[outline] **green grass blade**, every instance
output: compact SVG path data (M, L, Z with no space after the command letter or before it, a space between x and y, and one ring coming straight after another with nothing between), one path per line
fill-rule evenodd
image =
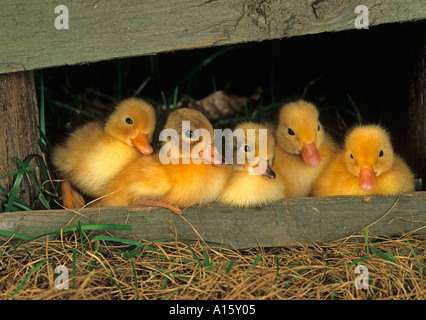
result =
M34 157L37 157L37 155L30 155L24 159L24 162L21 162L19 158L15 156L15 161L20 165L24 172L29 178L32 182L38 191L39 192L38 197L41 202L45 207L46 209L50 210L51 208L43 194L43 191L40 186L38 182L28 171L28 166L31 161Z
M4 205L6 209L12 211L14 202L15 202L17 196L18 190L20 186L23 179L24 174L24 170L22 169L21 168L18 172L13 185L12 189L9 194L9 198L7 203Z
M77 230L79 234L81 246L81 250L83 255L84 255L84 248L83 233L83 229L82 231L80 220L77 220Z
M355 102L350 95L351 94L347 94L347 98L348 98L351 104L355 111L356 117L359 125L362 125L364 122L360 112L358 108L355 103Z
M377 255L384 260L394 263L396 263L396 261L393 255L388 251L385 253L379 250L374 248L375 247L371 247L371 249L373 252L373 253Z
M415 191L422 191L422 178L418 178L420 179L415 179Z
M73 290L75 287L76 276L77 262L77 251L76 249L72 249L72 266L73 286L72 284Z
M59 101L52 100L52 103L58 106L71 111L75 112L76 114L80 114L85 116L91 119L97 119L97 116L81 110L72 106L66 104Z
M202 268L203 268L203 265L201 261L195 252L186 241L184 241L179 235L180 240L187 246L191 253L193 257L196 261L198 265Z
M216 92L217 90L216 80L214 74L211 74L212 86L212 92Z
M21 199L16 198L14 204L13 202L13 206L16 207L16 210L13 207L13 211L18 211L20 209L26 211L32 211L33 209L32 207L20 200ZM0 196L0 200L4 202L7 202L8 200L7 198L1 197ZM4 188L0 186L0 190L3 192ZM7 190L3 193L7 194L8 194Z
M204 248L203 250L203 263L204 267L209 267L211 268L212 266L210 261L209 256L206 250Z
M261 255L257 255L254 262L252 263L248 269L246 274L244 275L247 276L254 270L254 269L261 260Z
M367 255L370 256L369 244L368 229L369 228L365 228L365 235L364 235L366 247Z
M27 235L10 231L6 230L1 230L0 228L0 236L4 236L10 238L14 238L27 241L32 241L36 238Z
M349 267L351 267L356 264L360 264L364 261L370 258L370 256L364 256L360 258L355 260L351 263L350 262Z
M75 226L68 226L70 227L66 227L45 233L34 237L33 236L31 240L24 240L24 241L17 244L8 249L7 253L9 253L16 249L23 244L28 242L29 241L33 241L40 238L48 235L59 234L66 232L74 231L78 231L78 228ZM131 230L131 226L129 225L80 225L80 230L84 231L101 230ZM96 240L96 235L95 238Z
M13 292L10 297L10 299L13 299L19 292L24 286L30 277L45 264L48 260L49 259L43 259L43 260L38 263L37 263L35 267L31 269L21 282Z
M177 86L174 90L173 99L173 107L171 108L175 109L177 108L177 104L178 94L179 89Z
M134 258L140 254L141 252L141 247L136 247L128 251L122 253L121 256L124 258L130 258L130 259Z
M277 256L275 256L274 259L275 259L276 267L276 273L275 282L279 277L279 273L280 269L279 264L279 260Z
M94 238L98 240L106 241L121 242L133 245L140 247L146 247L146 245L135 241L121 238L108 236L95 236ZM151 248L151 249L155 250L152 248Z
M5 175L0 177L0 179L2 179L13 176L19 173L20 170L16 170L14 171L13 171Z
M423 279L423 273L422 271L424 267L422 263L419 260L416 253L413 249L409 241L407 241L408 247L409 245L410 250L414 257L416 261L416 263L422 277Z
M113 284L119 289L124 296L128 296L127 295L124 290L123 290L119 284L115 279L111 273L108 274L108 275Z
M163 103L167 111L168 113L169 111L169 105L166 97L164 91L161 91L161 95Z
M231 260L228 265L226 271L227 275L229 273L232 268L234 264L234 262L235 261Z
M132 273L133 275L135 288L137 295L137 299L139 299L139 288L137 276L134 263L132 258L131 257L130 261L132 269Z

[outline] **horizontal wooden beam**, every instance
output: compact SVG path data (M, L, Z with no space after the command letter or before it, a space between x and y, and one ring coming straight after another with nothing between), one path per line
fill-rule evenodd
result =
M99 209L84 209L78 212L63 210L40 211L5 213L0 214L0 229L32 236L36 236L75 224L78 219L81 224L123 224L131 226L131 231L110 231L113 235L128 238L148 240L171 239L180 238L193 241L202 239L207 242L233 248L242 249L259 246L268 247L283 247L309 243L313 241L327 242L344 238L353 235L362 236L367 226L370 236L392 236L409 232L418 233L426 233L426 192L416 192L399 196L385 197L354 197L350 196L338 197L299 198L287 199L261 208L249 209L239 209L216 204L200 207L192 207L184 210L182 217L162 208L134 207L111 207Z
M423 0L402 1L398 0L305 0L301 1L275 0L269 1L247 0L141 0L58 1L54 0L35 1L31 0L3 0L0 12L0 73L5 73L56 66L77 64L130 56L146 55L177 50L251 42L325 32L333 32L355 28L355 8L359 5L365 5L369 11L369 27L387 23L402 22L426 19L426 7ZM66 6L68 18L65 24L65 11L54 11L58 5Z

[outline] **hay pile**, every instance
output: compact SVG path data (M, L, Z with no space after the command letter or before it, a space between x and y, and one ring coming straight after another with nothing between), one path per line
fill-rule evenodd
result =
M353 242L346 241L289 248L260 248L243 251L209 247L201 241L190 244L182 241L162 242L133 242L108 236L85 233L81 234L75 231L57 235L54 239L47 237L15 244L8 240L0 246L0 299L214 299L426 299L425 278L425 236L405 236L395 239L383 239L379 241ZM355 274L357 264L367 266L369 276L368 289L356 289L356 277L364 273ZM68 274L68 289L57 289L54 285L63 286L67 283L61 280L65 273L55 274L57 266L66 266Z

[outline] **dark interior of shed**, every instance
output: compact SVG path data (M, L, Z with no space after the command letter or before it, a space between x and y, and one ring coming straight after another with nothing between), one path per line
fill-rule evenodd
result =
M425 21L409 23L383 25L365 30L354 30L332 33L326 33L237 45L171 52L149 56L135 57L81 65L46 69L37 72L36 77L40 93L44 95L44 109L46 121L46 133L51 146L60 141L76 126L111 112L115 102L132 95L144 84L139 96L148 99L164 110L164 105L170 105L186 96L198 100L217 90L224 90L228 93L243 96L249 95L257 87L263 88L261 98L241 114L248 117L256 110L263 108L270 111L255 119L262 121L275 121L280 106L286 101L303 98L313 102L319 107L322 122L340 142L348 128L357 123L379 123L390 130L396 152L406 159L417 174L421 169L413 160L414 155L410 151L410 139L406 130L408 123L407 111L410 92L409 84L413 71L413 61L412 43L426 28ZM232 119L227 125L232 126Z

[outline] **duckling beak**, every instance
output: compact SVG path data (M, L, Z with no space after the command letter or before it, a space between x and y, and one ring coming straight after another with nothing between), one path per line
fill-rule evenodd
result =
M258 164L257 165L253 167L253 173L261 175L271 180L275 178L276 176L275 172L272 169L270 165L268 160L262 159L260 159Z
M206 144L203 150L199 152L199 157L204 160L209 164L212 164L216 166L222 166L224 162L224 159L215 146L210 144Z
M314 167L316 167L320 165L321 159L320 155L316 147L314 142L310 143L303 143L303 145L301 151L301 155L304 161L308 164Z
M373 166L371 166L366 168L361 166L360 170L359 185L362 190L367 191L371 191L376 182L376 174L374 170Z
M142 154L146 155L150 155L153 151L153 149L149 142L149 138L147 134L140 132L135 138L131 139L130 140L132 145L138 149Z

